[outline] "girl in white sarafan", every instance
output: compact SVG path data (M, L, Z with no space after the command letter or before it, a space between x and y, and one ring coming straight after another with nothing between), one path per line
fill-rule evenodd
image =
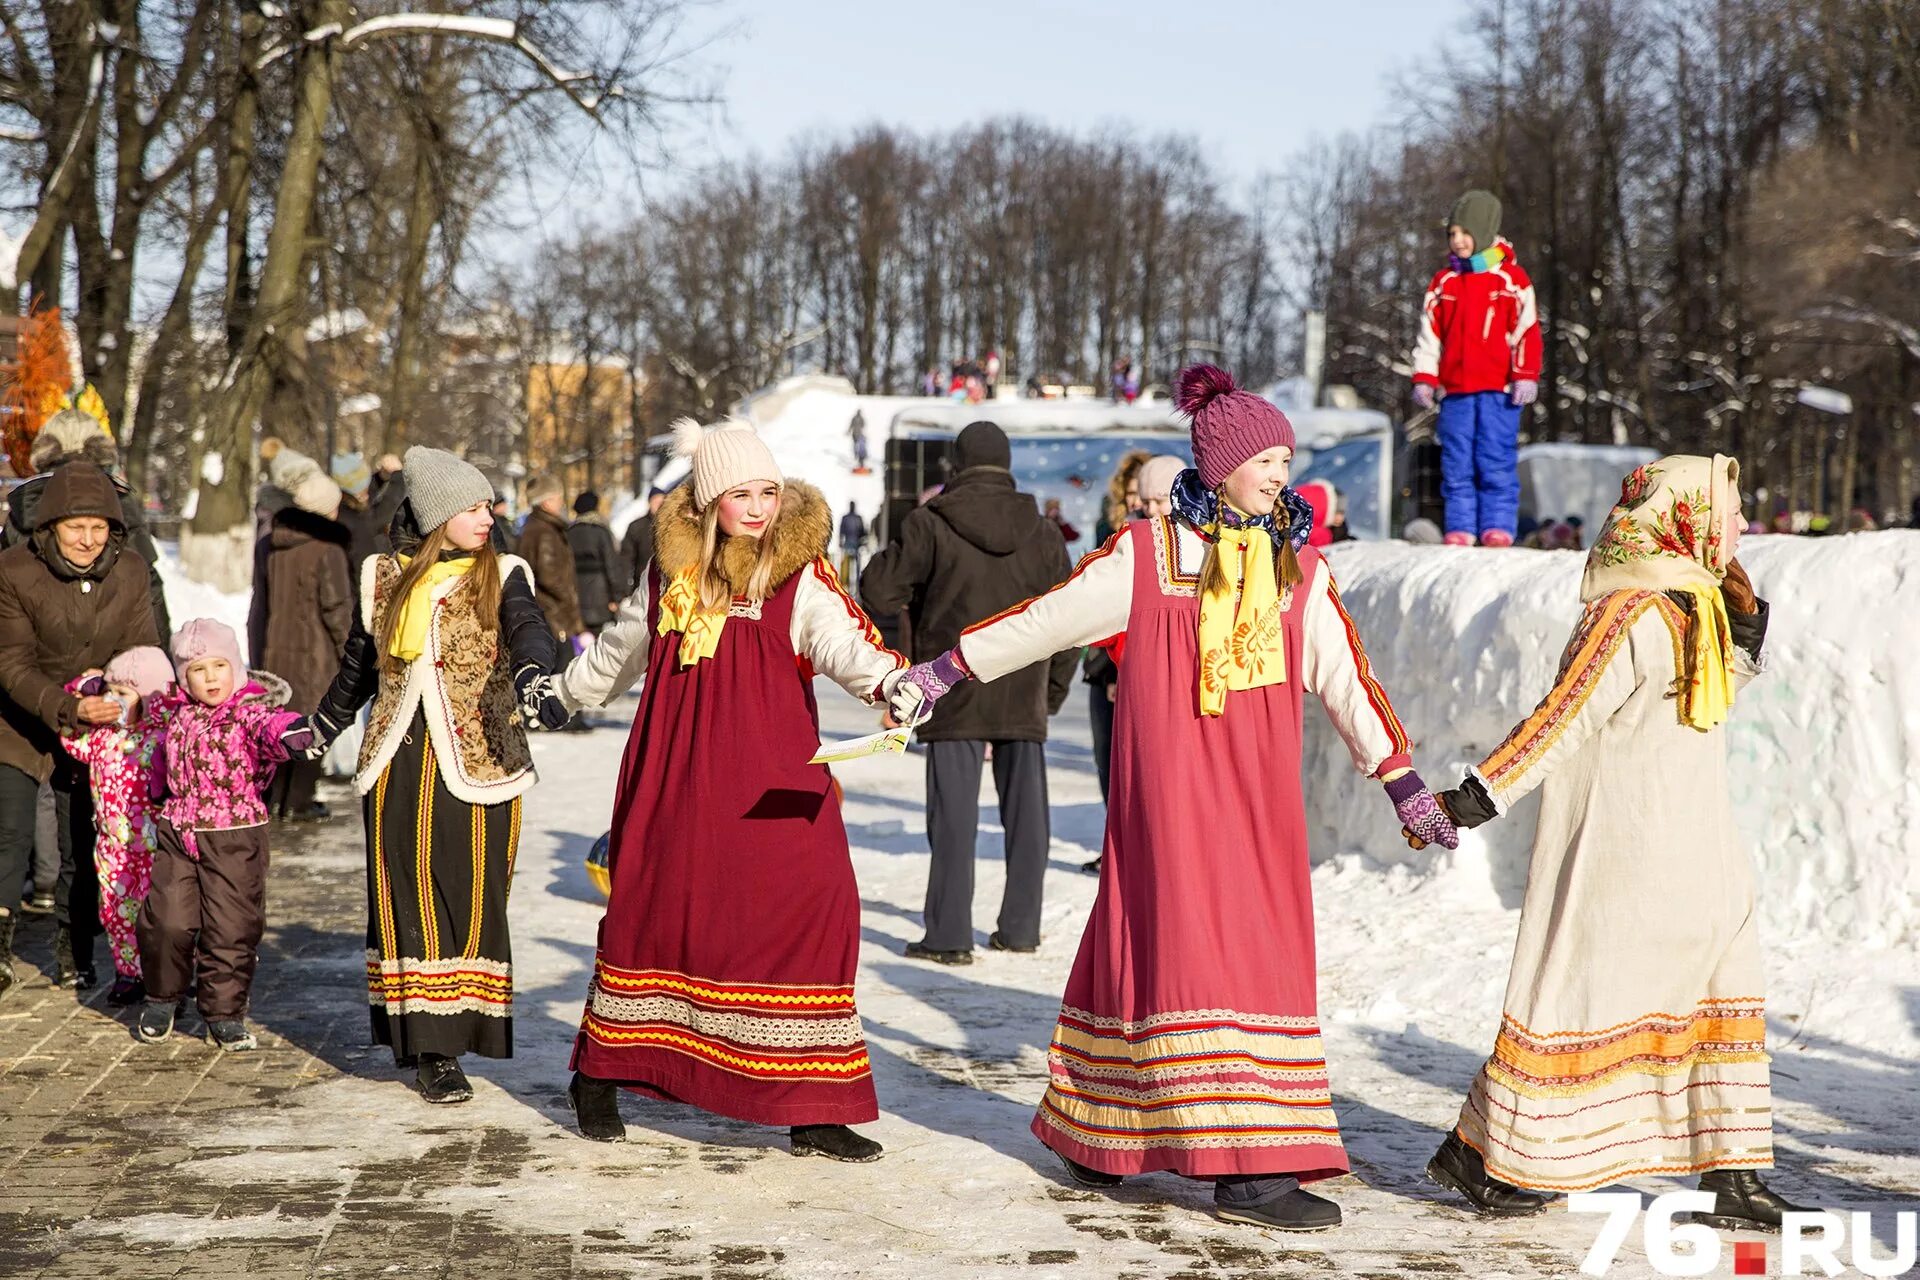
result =
M1440 796L1459 827L1479 826L1545 784L1502 1023L1493 1049L1428 1173L1489 1215L1512 1216L1540 1212L1553 1196L1651 1175L1700 1175L1700 1187L1718 1195L1714 1212L1699 1220L1728 1229L1773 1229L1793 1207L1766 1187L1754 1170L1772 1166L1770 1087L1753 868L1738 839L1729 791L1725 721L1738 691L1755 673L1769 615L1734 556L1742 525L1735 459L1672 455L1632 472L1588 560L1581 588L1585 608L1547 698L1456 789Z

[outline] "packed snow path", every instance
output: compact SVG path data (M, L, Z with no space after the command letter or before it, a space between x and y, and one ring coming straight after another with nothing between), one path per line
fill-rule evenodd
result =
M1294 1238L1212 1220L1207 1185L1152 1175L1105 1195L1074 1186L1026 1128L1044 1083L1044 1048L1095 883L1078 866L1097 852L1102 819L1088 745L1083 688L1077 686L1050 751L1055 824L1045 943L1038 957L986 951L999 884L997 829L981 838L977 964L952 970L906 961L926 876L920 756L868 760L840 768L865 911L859 995L884 1114L868 1131L888 1147L882 1162L858 1167L789 1157L784 1134L627 1097L628 1144L596 1145L574 1136L562 1092L601 907L581 861L605 825L631 700L594 733L539 738L540 785L529 797L512 903L517 987L516 1058L468 1062L478 1096L466 1107L427 1107L384 1051L366 1048L363 975L364 859L352 800L331 788L337 820L277 839L266 950L254 1006L262 1051L224 1057L183 1032L161 1047L140 1046L94 991L82 1005L37 974L0 1004L0 1275L57 1277L500 1276L900 1277L906 1280L1027 1273L1065 1277L1572 1276L1599 1225L1557 1206L1541 1219L1500 1225L1471 1218L1421 1176L1493 1034L1515 919L1481 865L1427 877L1336 858L1316 871L1322 1007L1338 1112L1356 1173L1320 1187L1344 1206L1346 1225L1325 1235ZM1920 965L1908 951L1841 950L1812 935L1768 938L1781 1188L1805 1202L1878 1212L1883 1249L1892 1243L1892 1212L1920 1199ZM828 737L869 732L872 714L822 687ZM28 927L19 947L29 963L47 964L51 929ZM1650 1275L1636 1233L1611 1275Z

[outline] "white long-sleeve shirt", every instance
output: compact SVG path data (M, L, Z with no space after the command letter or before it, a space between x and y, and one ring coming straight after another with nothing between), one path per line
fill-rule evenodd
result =
M883 644L878 632L859 606L845 593L825 559L818 559L799 570L789 634L795 653L851 694L870 704L875 701L887 676L907 665L904 659ZM585 651L573 659L555 681L556 693L569 710L605 705L633 687L645 675L654 628L650 625L651 567L641 573L640 587L620 605L617 622L604 630ZM736 615L755 607L737 604L732 609Z
M1126 630L1133 606L1136 538L1126 529L1105 547L1087 556L1068 580L1051 591L965 632L960 643L961 655L976 678L987 682L1066 648L1094 643ZM1320 698L1334 727L1347 744L1356 767L1371 777L1409 766L1411 745L1372 669L1350 618L1341 604L1329 565L1311 548L1299 553L1310 580L1302 617L1303 687ZM1151 530L1164 590L1169 573L1186 583L1197 580L1208 544L1186 524L1163 519ZM1194 588L1175 586L1189 595Z

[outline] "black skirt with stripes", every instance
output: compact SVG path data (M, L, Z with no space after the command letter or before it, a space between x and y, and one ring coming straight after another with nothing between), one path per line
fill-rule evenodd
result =
M503 1058L512 1056L512 981L506 908L521 819L521 799L481 806L455 798L444 784L422 714L417 712L397 752L363 801L368 847L369 910L367 972L373 1042L391 1047L397 1061L427 1054Z

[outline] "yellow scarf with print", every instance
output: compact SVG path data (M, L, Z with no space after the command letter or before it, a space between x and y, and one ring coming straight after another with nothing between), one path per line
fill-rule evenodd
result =
M1731 667L1733 646L1723 590L1719 587L1688 586L1684 588L1695 602L1694 624L1692 628L1693 672L1692 684L1684 693L1683 713L1686 723L1703 731L1710 730L1728 719L1734 695Z
M1287 675L1283 624L1284 605L1276 585L1271 536L1261 528L1240 529L1220 526L1215 554L1220 557L1226 584L1202 589L1199 608L1198 640L1200 655L1200 710L1204 716L1223 715L1227 692L1284 683ZM1234 583L1239 580L1237 599Z
M680 666L687 667L714 656L728 615L726 606L712 612L701 609L697 566L676 571L662 593L657 634L663 637L678 632L681 636L678 654Z
M440 584L463 576L472 568L474 561L471 555L438 561L427 570L399 604L399 618L389 650L390 655L404 662L411 662L424 652L433 610L433 592ZM401 554L397 558L403 569L411 563L411 557Z

